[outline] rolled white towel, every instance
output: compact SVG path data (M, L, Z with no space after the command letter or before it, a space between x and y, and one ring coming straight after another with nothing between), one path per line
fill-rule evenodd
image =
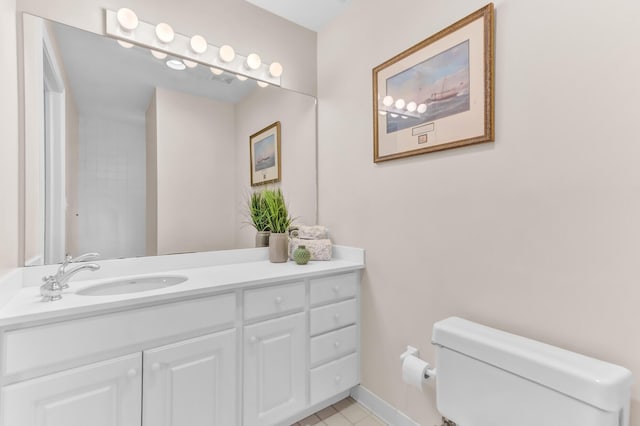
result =
M325 226L319 225L311 225L313 226L305 225L299 225L297 231L294 232L294 236L300 239L311 240L319 240L328 238L328 230Z
M311 254L310 260L323 261L331 260L332 254L332 242L328 239L306 240L298 238L291 238L289 244L289 256L292 261L293 259L293 251L303 244Z

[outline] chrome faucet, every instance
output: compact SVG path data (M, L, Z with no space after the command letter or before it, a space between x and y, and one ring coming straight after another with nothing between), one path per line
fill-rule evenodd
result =
M79 265L69 270L66 270L70 263L78 262L96 258L100 255L97 253L87 253L74 258L69 255L67 255L55 274L50 276L43 277L44 284L40 288L40 292L42 296L42 301L54 301L62 299L62 291L69 287L68 280L74 275L82 270L87 269L94 271L100 269L100 265L93 263Z

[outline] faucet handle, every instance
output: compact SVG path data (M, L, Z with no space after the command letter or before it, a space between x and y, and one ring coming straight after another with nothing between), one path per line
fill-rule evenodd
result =
M100 256L100 254L96 252L90 252L88 253L82 254L74 258L71 258L71 256L68 256L69 260L69 263L78 262L94 259Z
M42 297L42 301L54 301L62 299L62 287L58 281L54 276L48 276L43 278L44 283L40 288L40 293Z
M96 252L91 252L83 254L76 257L72 257L71 255L67 253L63 261L60 265L56 274L56 279L61 279L65 273L68 266L71 263L94 259L100 256L100 254Z

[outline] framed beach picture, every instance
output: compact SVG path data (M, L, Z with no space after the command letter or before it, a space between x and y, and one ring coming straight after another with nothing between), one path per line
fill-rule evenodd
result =
M373 69L374 162L379 162L494 140L494 18L493 3L488 5L399 54Z
M281 166L280 143L281 126L279 121L278 121L250 136L250 157L251 185L254 186L281 181Z

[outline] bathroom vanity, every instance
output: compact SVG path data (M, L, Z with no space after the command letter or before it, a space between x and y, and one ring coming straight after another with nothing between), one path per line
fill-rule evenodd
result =
M0 426L168 425L265 425L290 424L342 398L359 382L359 293L360 271L365 267L363 250L336 246L335 260L304 265L268 263L266 248L136 259L104 261L98 279L88 273L76 279L58 302L41 302L31 268L13 281L23 280L0 307L1 365ZM183 283L159 289L127 294L90 296L77 293L119 276L143 277L158 274L187 277Z

